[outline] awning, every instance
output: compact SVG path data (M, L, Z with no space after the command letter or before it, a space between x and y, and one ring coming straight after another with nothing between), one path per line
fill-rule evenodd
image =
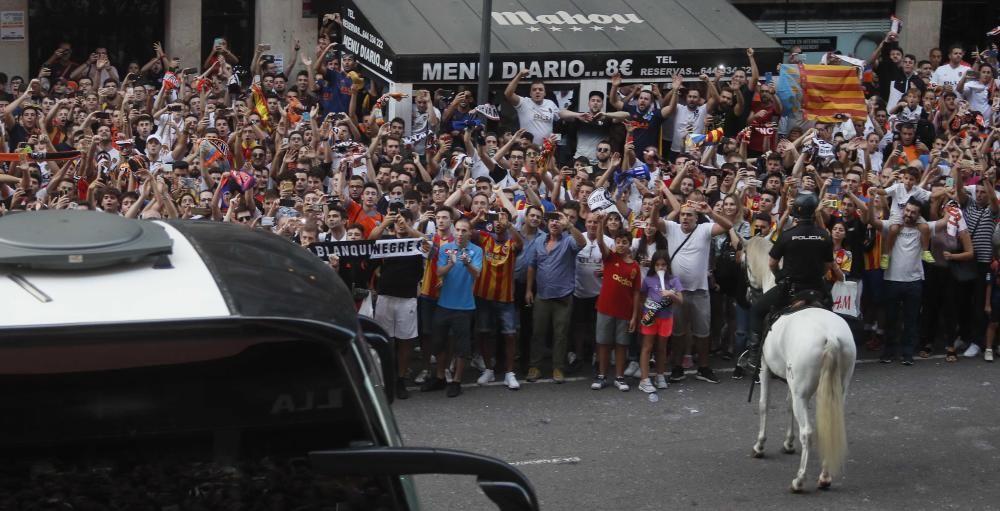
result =
M549 80L600 79L619 71L625 79L664 81L677 71L687 78L697 78L701 73L711 74L718 65L725 65L727 73L748 66L745 49L752 46L761 71L773 70L782 58L782 48L725 0L493 0L490 81L507 81L523 67L532 71L531 76ZM342 48L357 54L362 65L387 80L397 82L476 82L481 22L481 0L348 0L344 1Z

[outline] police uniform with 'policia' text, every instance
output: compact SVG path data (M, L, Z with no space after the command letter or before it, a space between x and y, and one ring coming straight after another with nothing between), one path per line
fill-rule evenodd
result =
M749 366L758 368L761 354L761 339L764 320L769 312L774 308L788 304L793 296L803 291L813 290L825 297L826 293L823 278L833 260L833 245L829 232L822 227L816 225L814 221L818 200L815 194L800 194L795 201L792 213L797 219L797 225L780 233L778 240L771 249L769 255L773 260L782 261L781 269L776 272L776 285L757 299L752 305L750 321L750 337L747 361Z

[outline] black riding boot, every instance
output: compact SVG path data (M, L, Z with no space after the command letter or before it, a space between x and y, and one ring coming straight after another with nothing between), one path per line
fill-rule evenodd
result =
M741 367L745 370L751 369L755 370L759 369L762 352L762 341L760 333L752 332L747 345L747 350L745 355L741 357L739 362Z

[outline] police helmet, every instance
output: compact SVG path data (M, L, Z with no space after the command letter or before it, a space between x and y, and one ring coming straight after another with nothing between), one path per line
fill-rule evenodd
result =
M799 220L811 220L814 218L815 212L818 206L818 200L815 194L807 193L799 193L793 204L792 215Z

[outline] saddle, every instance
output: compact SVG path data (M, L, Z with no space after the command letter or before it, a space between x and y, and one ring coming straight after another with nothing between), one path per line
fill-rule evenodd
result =
M827 294L817 290L811 289L805 289L792 292L788 303L784 306L774 308L767 316L765 320L765 326L762 338L766 338L774 322L783 316L791 314L809 308L819 308L830 309L829 300Z

